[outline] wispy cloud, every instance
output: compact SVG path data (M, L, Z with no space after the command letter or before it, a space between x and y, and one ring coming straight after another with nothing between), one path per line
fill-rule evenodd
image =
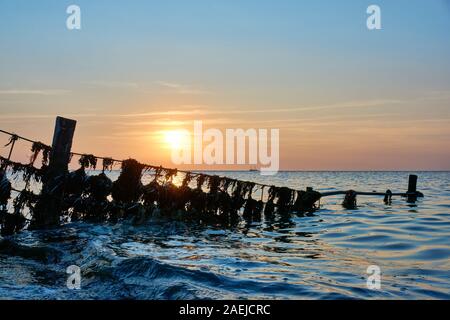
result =
M436 90L434 91L429 91L425 93L426 94L422 96L417 99L417 100L422 101L444 100L450 100L450 90Z
M319 110L355 108L364 108L380 106L386 106L405 103L408 101L396 100L381 100L376 100L360 101L323 105L284 108L256 109L236 108L216 109L205 106L182 106L177 110L159 111L155 111L136 113L108 113L102 114L102 117L115 118L142 118L161 117L184 116L207 116L251 114L284 113ZM56 114L34 114L30 113L18 114L11 113L0 115L0 119L49 118L54 117ZM78 118L97 117L98 113L93 110L87 110L87 113L72 114L67 116L72 116Z
M90 118L90 117L94 118L98 116L98 114L90 113L82 113L70 114L66 114L62 112L58 112L58 114L32 114L28 113L18 114L10 113L12 114L1 114L0 116L0 120L11 120L42 119L54 118L58 115L59 115L70 118Z
M280 107L280 108L265 109L249 110L243 108L232 110L225 110L221 112L227 114L232 113L234 114L263 113L294 112L299 111L311 111L320 110L335 109L358 108L364 108L382 106L397 104L401 104L406 102L402 100L380 99L375 100L359 101L353 101L341 103L321 105L311 106L304 106L285 108Z
M207 91L193 87L188 85L170 82L162 81L156 81L155 83L160 86L169 89L174 92L180 94L198 95L211 93Z
M70 90L56 89L11 89L7 90L0 90L0 95L41 95L46 96L59 95L63 95L71 92Z
M192 124L192 121L186 121L188 120L183 121L166 119L155 119L157 120L141 121L137 121L119 122L115 122L114 124L126 127L148 126L153 126L172 127L177 127L181 126L190 125Z
M321 110L355 108L365 108L381 106L391 106L397 104L402 104L406 102L402 100L386 99L376 99L378 100L356 101L348 102L324 105L291 107L285 107L266 109L265 108L259 109L248 109L243 107L235 108L209 109L204 106L199 107L194 105L191 109L184 107L183 110L176 110L156 112L151 112L123 114L117 114L114 116L131 118L135 117L158 116L185 115L228 115L235 114L282 113Z
M115 88L138 88L139 84L135 82L112 81L111 81L85 81L87 82L83 82L83 84L88 85L94 87Z
M137 89L141 90L145 92L148 91L149 87L156 85L161 88L161 87L169 91L176 94L195 95L207 94L210 92L189 85L166 81L156 81L152 83L141 83L126 81L113 81L95 80L90 81L86 81L81 83L94 88L121 89Z
M137 113L123 114L110 114L109 116L115 117L134 118L157 116L177 116L186 115L201 114L199 115L207 114L211 114L211 113L205 110L188 110L184 111L178 110L172 110L172 111L150 112Z

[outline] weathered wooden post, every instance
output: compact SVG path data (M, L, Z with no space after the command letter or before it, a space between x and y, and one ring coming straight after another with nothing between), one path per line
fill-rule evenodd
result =
M416 175L410 175L409 178L408 185L407 198L407 202L412 203L416 202L418 196L417 189L417 184L418 176Z
M64 190L64 182L68 169L69 160L70 161L72 142L77 121L60 117L56 117L56 121L48 170L43 179L43 184L39 202L36 205L33 215L33 219L31 223L31 228L45 228L59 225L60 221L61 208Z

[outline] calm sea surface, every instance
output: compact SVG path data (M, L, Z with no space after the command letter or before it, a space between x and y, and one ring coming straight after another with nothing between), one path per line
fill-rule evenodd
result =
M358 197L358 210L346 210L341 207L342 196L326 198L321 201L322 209L312 216L249 224L243 222L233 229L224 230L218 227L156 219L149 220L146 224L136 227L129 222L97 224L80 223L70 224L53 231L26 231L12 238L17 243L36 250L27 258L0 253L0 299L239 299L348 299L450 299L450 172L419 172L418 188L426 196L415 205L407 204L403 199L395 198L391 206L386 206L380 197ZM408 172L292 172L280 173L274 177L263 177L253 172L217 172L221 175L301 189L311 186L320 191L355 189L365 191L407 191ZM82 290L73 291L66 288L66 267L77 264L82 270ZM368 290L366 267L376 264L381 270L381 290Z

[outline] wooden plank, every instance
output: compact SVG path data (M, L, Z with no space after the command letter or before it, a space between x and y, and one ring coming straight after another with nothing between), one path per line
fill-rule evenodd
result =
M50 155L48 171L44 177L40 200L37 204L33 216L33 220L31 224L31 228L45 228L59 225L60 221L61 207L63 198L65 178L68 172L72 142L76 126L76 121L57 116L56 120L52 146L52 150Z
M417 192L417 179L418 179L417 175L410 175L408 183L408 192L391 193L392 196L398 196L405 197L409 200L413 201L417 200L417 197L423 197L423 193ZM385 196L387 192L369 192L355 191L357 195L368 196ZM349 191L345 190L346 191L338 190L340 191L321 192L322 197L341 195L345 195Z
M417 190L417 184L418 176L416 175L411 175L409 176L408 187L408 191L407 202L412 203L414 203L417 199L418 195Z
M357 195L366 196L384 196L387 194L384 192L369 192L355 191ZM333 191L329 192L325 192L321 193L322 197L332 196L339 195L344 195L349 191ZM407 193L392 193L392 196L399 196L406 197L407 195Z

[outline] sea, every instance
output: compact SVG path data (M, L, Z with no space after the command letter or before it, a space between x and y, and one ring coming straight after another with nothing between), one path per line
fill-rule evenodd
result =
M243 220L229 229L223 226L154 217L138 226L129 221L97 223L77 222L67 223L56 229L23 232L0 240L0 299L135 299L139 300L222 299L450 299L450 172L281 172L274 176L262 176L257 172L227 172L213 172L212 174L298 189L312 187L317 191L354 190L384 192L388 189L403 192L407 189L408 175L412 173L419 175L418 188L425 196L413 204L395 196L391 205L384 204L383 197L359 196L357 209L349 210L342 207L342 196L325 197L321 200L320 209L311 215L282 217L273 220L248 223ZM73 288L73 270L79 270L79 288Z

